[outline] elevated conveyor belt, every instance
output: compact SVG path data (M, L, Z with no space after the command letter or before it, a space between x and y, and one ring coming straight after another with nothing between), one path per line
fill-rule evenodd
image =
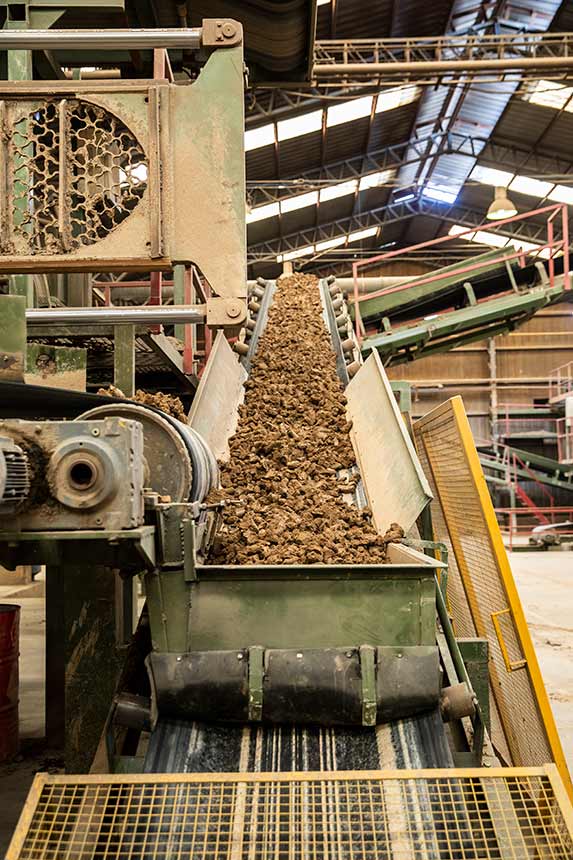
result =
M452 767L453 761L441 716L438 709L372 728L244 725L228 726L160 718L152 734L145 759L145 771L151 773L268 772L303 771L336 771L407 768ZM275 283L259 284L256 298L255 325L249 340L249 352L240 359L243 365L250 372L257 347L264 333L275 292ZM324 320L331 336L339 378L344 387L349 380L342 344L331 293L326 282L321 282L320 289ZM354 501L359 507L367 504L363 493L358 488Z

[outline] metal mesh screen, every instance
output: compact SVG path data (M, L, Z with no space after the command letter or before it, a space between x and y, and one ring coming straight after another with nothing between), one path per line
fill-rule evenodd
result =
M474 622L464 587L463 581L451 541L425 447L421 442L418 429L415 430L419 457L423 469L429 480L434 498L431 506L433 527L436 538L448 546L448 569L447 592L448 606L453 619L453 625L456 636L473 638L479 635ZM489 695L490 699L491 739L497 753L506 764L512 764L512 759L490 677L490 686ZM452 445L455 440L448 439Z
M497 712L492 727L492 741L502 754L509 752L513 765L533 765L552 760L558 765L566 782L570 783L561 747L527 627L513 580L461 398L453 398L415 423L415 436L436 492L433 513L433 521L437 540L446 542L452 551L451 578L448 583L448 597L458 632L464 635L473 628L478 635L487 637L490 648L490 681Z
M2 252L29 255L65 253L100 241L128 217L140 201L147 186L147 163L144 151L134 135L120 119L101 107L78 99L38 102L38 108L19 117L15 107L3 104L4 122L8 137L6 177L7 203L2 234Z
M559 805L565 794L554 767L543 770L501 771L425 771L329 774L304 774L172 775L155 778L131 776L73 777L37 776L6 860L113 858L183 858L207 860L306 860L322 858L334 860L498 860L522 860L527 857L543 860L569 860L573 854L570 807Z

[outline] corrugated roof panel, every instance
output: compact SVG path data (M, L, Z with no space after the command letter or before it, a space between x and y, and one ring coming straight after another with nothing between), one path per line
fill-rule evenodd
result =
M327 129L326 138L325 161L328 163L348 158L361 153L365 150L369 124L369 118L364 118L332 127Z
M376 150L394 144L399 144L408 140L419 102L416 101L387 112L382 112L376 115L372 129L370 150Z
M511 102L495 129L494 139L506 142L514 142L524 147L538 145L540 150L553 152L567 160L573 160L571 153L571 141L573 137L573 114L563 113L558 117L555 110L530 103L516 96Z
M352 215L354 200L354 195L346 195L346 196L320 203L319 208L319 221L321 224L339 220L343 218L347 218Z
M397 37L439 35L443 33L448 20L452 0L433 0L433 2L425 2L425 0L400 0L394 3L394 14L392 32L392 36Z
M247 179L266 179L275 178L276 171L274 146L270 145L246 152L246 167Z
M319 167L322 163L321 131L311 133L279 142L279 159L281 176L290 176L302 171Z
M335 18L336 28L333 38L361 38L382 37L391 35L392 12L394 0L355 0L336 0L336 14Z

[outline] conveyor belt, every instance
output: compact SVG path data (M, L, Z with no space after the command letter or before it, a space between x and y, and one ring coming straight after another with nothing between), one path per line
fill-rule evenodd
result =
M104 396L65 389L27 384L9 381L0 381L0 418L14 418L30 420L39 419L57 419L74 418L86 411L97 406L117 402L117 399Z
M235 727L164 720L159 721L150 739L144 769L148 773L263 772L370 770L382 769L454 767L441 716L437 711L369 729L363 728L325 728L242 726Z

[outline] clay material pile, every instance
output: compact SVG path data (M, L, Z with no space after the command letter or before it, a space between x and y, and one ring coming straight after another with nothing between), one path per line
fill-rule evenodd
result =
M280 280L246 388L245 404L241 405L239 427L230 444L230 461L222 467L222 489L211 495L211 501L224 499L223 528L215 544L211 562L221 564L294 564L379 563L385 560L387 542L404 536L399 526L383 538L374 530L369 511L349 506L342 498L343 483L337 478L337 471L351 467L355 462L345 410L345 397L336 373L335 356L323 320L317 278L304 275L294 275Z
M151 393L138 389L130 400L159 409L184 423L187 423L187 418L182 401L177 397L163 392ZM111 385L106 388L100 388L96 394L118 398L126 398L126 395L120 389L113 385Z

